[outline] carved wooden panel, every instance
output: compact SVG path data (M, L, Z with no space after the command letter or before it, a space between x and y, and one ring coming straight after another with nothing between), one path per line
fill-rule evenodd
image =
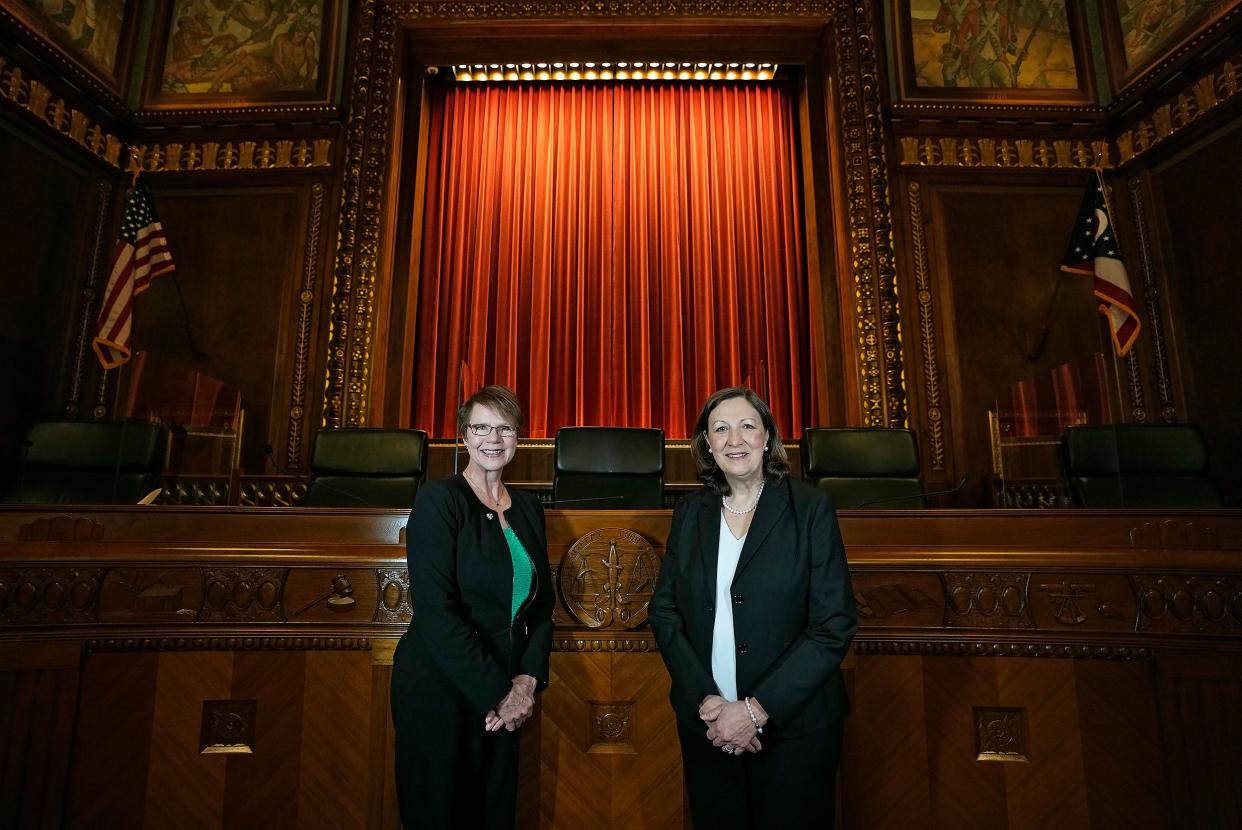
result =
M562 601L576 622L591 629L606 628L634 629L646 621L648 604L654 589L659 569L659 562L650 543L639 534L623 528L599 528L581 537L562 558L558 567L557 583Z

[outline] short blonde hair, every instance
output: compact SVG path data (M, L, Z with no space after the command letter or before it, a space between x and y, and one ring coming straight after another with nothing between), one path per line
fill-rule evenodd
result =
M524 414L516 394L505 385L488 385L477 391L463 402L457 410L457 434L463 437L469 425L470 416L475 405L481 405L491 409L503 416L520 432L524 424Z

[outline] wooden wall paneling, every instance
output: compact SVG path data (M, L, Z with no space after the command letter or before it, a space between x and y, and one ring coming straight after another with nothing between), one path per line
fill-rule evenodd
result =
M235 654L231 700L256 700L254 728L254 753L247 755L229 755L225 779L223 827L227 830L245 830L260 821L268 828L296 828L315 825L321 817L299 815L301 779L298 760L303 752L304 713L306 705L308 651L285 652L239 652Z
M7 643L0 647L0 804L4 804L1 824L29 829L62 827L65 802L64 794L69 783L69 767L79 686L78 644L70 642L41 644L25 643Z
M1161 652L1157 654L1156 669L1157 697L1169 776L1173 825L1180 828L1242 827L1242 714L1242 656L1235 653L1202 654Z
M608 755L586 753L591 744L592 702L610 700L610 655L606 653L553 653L551 657L549 684L541 699L540 790L540 828L606 828L610 826L611 803L601 808L600 801L611 790L612 778Z
M1242 242L1233 219L1242 214L1242 170L1236 162L1242 155L1242 114L1230 124L1151 170L1153 201L1150 224L1164 270L1163 293L1169 305L1172 331L1170 342L1175 357L1173 370L1183 378L1188 403L1180 418L1202 426L1208 441L1213 475L1227 493L1242 494L1242 442L1237 440L1237 414L1242 411L1242 365L1230 357L1242 351L1242 330L1237 325L1236 281L1237 263L1242 260Z
M981 762L977 760L976 729L976 708L1000 707L997 685L997 660L992 658L939 657L925 661L923 677L925 710L923 715L927 734L930 809L927 824L931 826L995 830L1009 827L1005 773L1003 762Z
M1074 666L1078 724L1086 783L1086 801L1092 827L1162 828L1170 826L1171 817L1168 811L1168 793L1152 663L1124 663L1097 661L1077 661Z
M63 152L58 142L48 142L35 124L27 124L28 114L9 112L9 103L0 101L0 177L7 197L0 201L0 250L4 251L4 266L0 279L6 301L0 305L0 388L6 389L6 405L0 409L0 487L16 475L20 444L28 427L36 421L63 417L68 364L76 335L77 308L81 301L103 176L80 159Z
M841 165L829 136L838 134L837 114L833 106L833 80L828 70L831 42L826 32L821 34L818 53L804 68L798 97L801 146L802 194L806 224L807 270L810 287L812 348L823 375L816 380L816 396L811 425L847 425L856 422L861 392L853 381L856 369L846 367L845 327L840 323L849 316L842 312L838 286L841 274L849 273L841 268L844 243L835 232L839 225L832 207L840 203L838 193L842 186ZM802 436L787 436L792 440Z
M924 665L926 657L911 656L860 656L855 658L852 671L851 712L845 723L845 740L841 773L843 797L841 806L846 827L900 830L925 822L931 813L929 734L925 728Z
M1082 193L1082 174L998 174L983 180L982 173L970 172L969 180L940 174L922 180L928 226L929 251L933 269L931 283L945 323L943 337L955 471L972 477L962 497L963 505L987 505L986 479L992 468L987 412L1013 383L1097 350L1112 354L1092 294L1091 281L1058 271ZM1062 281L1049 321L1047 339L1037 360L1024 357L1028 341L1038 332L1058 278Z
M80 700L74 737L72 778L67 797L67 827L142 827L147 812L148 778L156 723L159 655L151 652L132 654L88 654L83 663Z
M200 753L205 700L226 700L234 698L235 662L233 653L222 651L205 652L174 652L92 656L89 660L118 664L125 660L141 665L153 658L158 661L158 679L154 694L154 707L143 800L147 805L142 826L150 829L178 826L221 827L225 816L229 755ZM121 663L116 670L125 671Z
M371 732L372 656L369 651L308 651L305 655L305 691L302 711L301 750L298 756L298 827L311 827L329 824L335 828L367 828L368 776L384 770L370 770L368 762Z
M268 467L264 445L271 444L280 459L287 435L296 323L304 275L309 213L313 205L314 183L291 178L271 184L217 179L204 188L203 173L190 178L159 178L152 187L177 267L176 272L157 279L135 302L134 347L163 355L240 388L247 419L240 464L255 473ZM313 339L308 347L307 400L311 398L318 372L318 339ZM205 358L197 361L188 346L178 284L183 295L196 345ZM322 302L328 294L321 280L315 302ZM270 182L282 174L265 172L262 177Z
M996 659L998 702L1000 706L1019 710L1025 723L1025 761L997 762L1005 772L1005 792L1010 830L1039 830L1051 827L1090 827L1083 759L1079 730L1078 706L1073 660L1027 661Z
M367 783L367 830L397 830L400 824L395 783L395 732L390 711L391 699L392 658L398 639L372 640L371 665L370 710L368 733Z
M677 828L689 822L682 809L682 768L675 718L669 701L670 679L658 654L612 653L610 701L623 703L625 707L612 713L618 718L631 717L624 750L612 755L611 827ZM603 732L607 734L606 724L596 732Z

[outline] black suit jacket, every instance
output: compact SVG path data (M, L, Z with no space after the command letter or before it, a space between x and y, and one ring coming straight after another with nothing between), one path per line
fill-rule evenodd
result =
M534 495L510 488L512 505L505 515L533 562L532 594L510 624L513 579L512 561L497 512L481 504L462 475L425 484L417 493L406 531L407 553L414 616L394 655L394 670L451 682L481 717L510 691L512 677L523 673L537 678L539 690L546 687L553 631L551 619L555 594L546 552L546 533L543 510Z
M738 695L757 698L771 718L764 737L796 737L820 731L844 717L847 707L840 667L857 627L855 606L835 509L828 494L798 480L769 480L758 503L731 585ZM648 616L673 683L670 698L679 722L687 729L706 731L696 711L704 696L720 693L710 672L722 497L705 489L685 498L675 512L658 582Z

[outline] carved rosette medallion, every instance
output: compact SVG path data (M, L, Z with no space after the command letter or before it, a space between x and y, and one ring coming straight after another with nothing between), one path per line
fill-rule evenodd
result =
M567 608L578 623L592 629L609 627L625 629L635 628L647 619L649 601L654 589L659 563L650 544L638 533L620 528L599 528L580 538L562 560L559 569L559 589Z
M636 754L633 742L634 701L611 701L605 702L591 701L591 743L587 753L602 754Z
M984 708L974 708L977 756L978 761L1013 761L1024 762L1029 761L1026 715L1026 710L1017 708Z
M413 615L412 600L407 569L382 569L377 571L378 589L378 599L374 621L380 623L408 623Z
M274 568L221 568L206 570L204 577L203 602L198 621L207 622L283 622L281 606L284 583L288 569Z
M6 623L19 625L88 623L97 622L99 589L104 573L103 568L21 568L0 570L0 624Z
M945 573L941 575L947 600L945 625L949 627L1004 628L1034 628L1029 609L1029 591L1030 573Z

